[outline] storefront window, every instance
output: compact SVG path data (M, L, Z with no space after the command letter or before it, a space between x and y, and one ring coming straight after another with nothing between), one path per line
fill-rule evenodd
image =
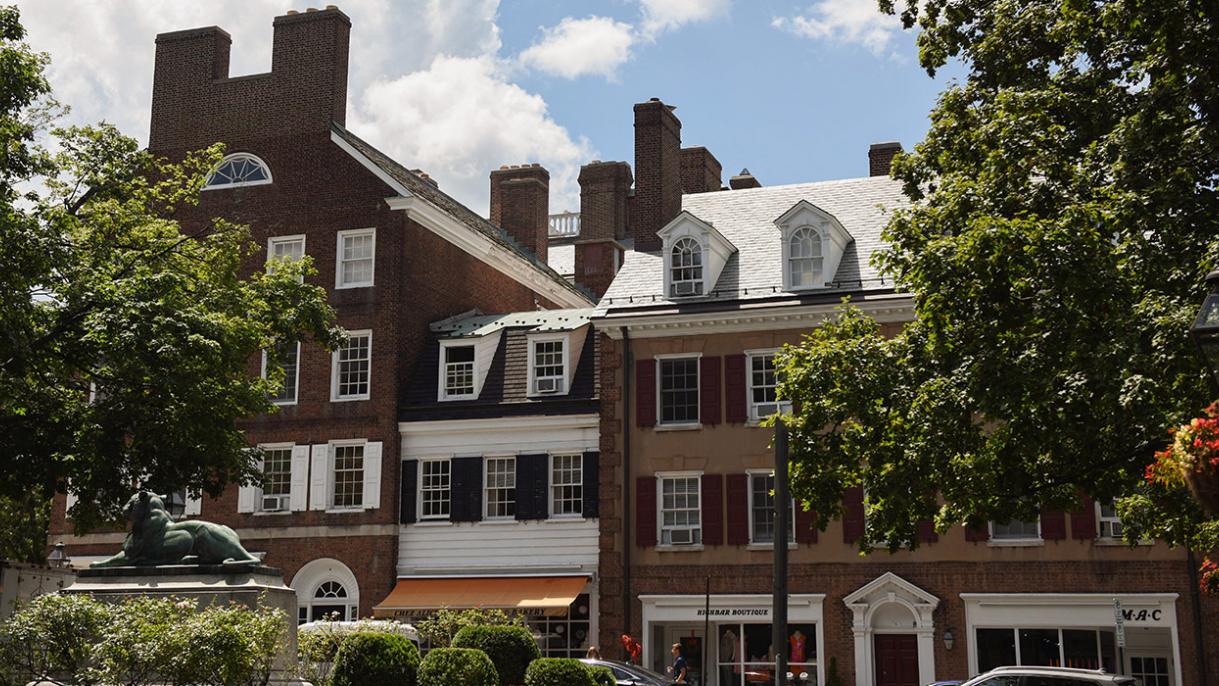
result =
M1017 664L1015 633L1012 629L977 629L976 636L976 646L978 658L978 672L985 672L1000 666Z
M528 623L532 631L539 636L538 642L543 657L563 657L584 658L589 645L590 598L588 594L582 594L570 605L565 616L531 618Z
M985 672L997 667L1011 665L1069 667L1088 669L1103 669L1113 673L1115 665L1114 654L1115 637L1112 631L1089 629L1061 629L981 628L976 630L976 644L979 672Z
M775 683L776 654L772 641L772 626L768 624L721 624L717 626L716 662L716 686L751 686ZM787 652L788 670L794 677L790 683L803 683L812 684L816 683L816 629L814 624L789 624L787 643L779 648Z
M1019 633L1020 639L1020 661L1021 665L1040 666L1060 666L1060 654L1059 633L1058 629L1021 629Z

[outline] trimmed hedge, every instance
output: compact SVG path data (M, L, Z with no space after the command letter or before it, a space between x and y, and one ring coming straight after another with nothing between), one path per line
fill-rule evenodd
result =
M594 679L593 670L575 658L540 658L531 662L526 671L525 686L598 686L598 682Z
M588 665L590 671L594 681L599 686L617 686L617 681L612 671L608 667Z
M420 664L418 672L418 686L494 686L499 679L494 665L484 652L476 649L456 648L439 648L429 651ZM367 684L375 683L368 680Z
M332 686L364 686L368 684L392 684L396 686L415 686L420 659L418 649L409 639L399 634L358 632L348 635L343 639L335 657L335 662L330 678Z
M482 650L490 659L496 668L500 686L514 686L524 683L526 669L532 661L541 657L537 643L528 628L520 626L499 625L472 625L462 628L454 637L451 644L453 648L468 648Z

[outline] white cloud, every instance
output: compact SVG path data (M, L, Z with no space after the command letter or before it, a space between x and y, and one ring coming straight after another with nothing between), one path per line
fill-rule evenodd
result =
M897 56L890 47L903 28L899 18L880 12L875 0L822 0L809 8L806 14L789 17L775 17L771 26L808 38L842 44L852 44L862 46L876 56Z
M640 0L643 17L640 28L644 35L651 38L664 31L678 28L685 24L710 20L727 14L731 0Z
M633 31L630 25L605 17L592 16L585 19L564 18L557 26L544 29L542 39L523 51L517 58L523 66L570 79L585 75L600 75L613 80L617 68L630 57L630 50L634 40Z

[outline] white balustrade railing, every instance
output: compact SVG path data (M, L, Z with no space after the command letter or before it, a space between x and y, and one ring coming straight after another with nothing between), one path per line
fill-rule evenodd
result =
M551 237L574 237L579 235L580 231L580 214L577 212L564 212L566 213L552 214L549 217L549 222L548 235Z

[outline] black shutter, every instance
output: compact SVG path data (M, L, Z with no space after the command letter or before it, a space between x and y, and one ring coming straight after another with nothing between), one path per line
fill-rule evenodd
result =
M531 520L546 519L548 515L547 493L549 456L545 453L517 456L516 507L516 520Z
M583 457L582 492L583 498L583 516L587 518L597 518L599 514L599 452L584 452Z
M400 522L406 524L416 522L417 504L418 460L406 460L401 462L400 490Z
M482 520L482 487L483 457L468 457L466 458L454 458L451 463L452 481L450 521L469 522Z

